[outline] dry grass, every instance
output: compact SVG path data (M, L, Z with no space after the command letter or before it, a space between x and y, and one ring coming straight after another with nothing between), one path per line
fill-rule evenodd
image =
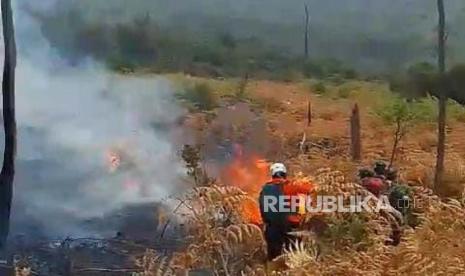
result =
M436 135L433 133L425 133L419 137L418 138L418 142L420 149L426 152L429 152L434 151L435 147L436 149L437 141L437 135Z
M465 190L465 163L463 159L458 156L452 156L452 158L449 158L446 162L444 175L443 179L443 183L438 191L437 191L441 196L448 197L460 198Z
M281 259L287 266L276 269L275 274L292 275L465 275L465 208L461 203L447 199L441 200L431 192L432 171L434 167L436 135L435 128L426 123L414 127L404 141L395 165L399 169L401 180L413 186L416 203L414 211L419 217L420 225L414 229L407 226L402 227L403 233L402 242L396 247L386 245L397 220L392 214L320 214L316 217L324 222L326 234L307 236L302 242L287 250ZM346 99L317 96L308 93L308 87L268 82L252 82L249 91L251 99L258 103L265 99L258 108L259 114L267 121L272 138L280 141L267 157L280 158L288 164L293 171L301 171L308 175L313 175L313 181L318 183L318 193L345 195L368 193L352 180L359 166L371 166L374 160L386 158L391 151L391 131L370 114L389 95L384 84L359 82L349 83L350 96ZM229 190L223 187L213 187L204 192L196 191L191 197L187 214L192 235L190 248L178 255L174 264L183 269L205 268L219 275L263 275L265 270L263 237L259 228L244 223L237 212L237 204L244 200L251 200L248 195L237 189ZM449 122L451 132L449 136L445 178L440 195L463 200L465 195L465 147L462 142L465 135L465 126L456 122ZM360 105L363 136L362 148L364 160L357 165L347 157L348 114L354 101ZM299 151L297 142L306 130L309 142L318 144L311 137L327 137L338 141L337 151L329 150L317 146L304 154ZM317 118L308 129L303 119L309 97ZM312 227L310 215L302 228L307 230ZM323 166L332 168L323 170L317 170Z
M314 243L300 245L295 252L288 253L289 270L283 272L288 275L417 275L461 275L465 273L464 237L465 233L465 207L457 201L442 202L427 189L415 189L415 197L419 202L423 202L424 206L419 207L417 211L422 213L421 217L422 225L414 229L408 228L404 230L403 242L397 247L387 246L376 237L381 236L375 230L367 235L372 236L374 241L371 246L363 250L345 246L317 259L314 254ZM374 229L380 225L385 227L384 223L377 222L375 218L367 228Z
M327 226L326 231L305 236L301 241L286 249L283 254L276 262L286 264L274 271L265 268L264 244L261 229L254 225L246 224L241 218L239 204L249 198L247 194L236 188L215 186L195 189L183 199L186 208L185 213L191 242L185 251L178 253L171 259L161 258L150 250L138 264L146 271L144 276L161 275L173 275L201 269L212 272L216 275L291 275L456 275L463 275L465 271L465 208L461 202L453 200L442 201L428 189L419 187L413 189L416 205L414 211L419 215L421 224L414 229L404 225L402 243L396 247L386 245L391 233L393 225L398 225L395 216L390 213L377 213L363 212L359 214L347 213L326 213L309 215L301 230L312 228L309 223L314 216L325 222ZM297 176L303 181L310 180L317 184L317 194L349 195L365 195L369 193L356 183L347 182L342 173L328 169L322 169L313 177L305 177L301 174Z
M341 115L337 113L339 112L331 111L325 111L318 114L317 113L317 117L323 120L330 121L332 121L337 118L337 117Z

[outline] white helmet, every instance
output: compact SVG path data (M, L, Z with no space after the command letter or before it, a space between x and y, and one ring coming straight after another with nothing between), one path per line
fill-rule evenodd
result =
M272 176L276 175L278 173L282 173L287 174L287 170L284 164L280 163L275 163L270 166L270 171Z

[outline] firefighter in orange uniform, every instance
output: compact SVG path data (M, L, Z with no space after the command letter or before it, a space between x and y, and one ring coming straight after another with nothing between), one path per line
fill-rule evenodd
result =
M313 191L313 187L310 183L298 184L293 183L287 179L287 170L284 164L280 163L276 163L270 166L270 171L272 179L264 185L260 194L259 199L260 209L265 228L264 234L267 245L268 260L272 260L281 255L283 247L287 247L296 239L287 233L294 230L300 225L302 218L301 214L293 210L295 206L291 206L293 202L298 204L298 198L309 195ZM292 207L286 209L278 207L283 206L282 201L288 201L285 206Z

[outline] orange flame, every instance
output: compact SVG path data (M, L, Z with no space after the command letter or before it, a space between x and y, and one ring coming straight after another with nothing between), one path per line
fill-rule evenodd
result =
M239 145L236 150L236 156L234 160L224 168L221 178L223 183L240 188L252 198L257 200L247 200L242 203L241 212L244 220L249 223L258 224L262 224L262 222L258 202L258 196L263 186L269 179L269 164L267 161L255 154L245 155Z
M106 162L109 172L114 172L120 167L121 163L121 158L119 153L115 151L111 150L108 150L106 153Z

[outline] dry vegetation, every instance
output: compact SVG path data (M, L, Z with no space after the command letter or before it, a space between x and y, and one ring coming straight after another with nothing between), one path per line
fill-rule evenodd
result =
M452 102L449 123L448 158L444 183L440 198L431 192L432 174L435 150L436 134L431 124L434 120L436 110L434 99L428 98L415 103L413 111L419 120L409 127L409 132L400 143L396 165L400 171L402 181L412 186L416 205L414 210L415 224L401 226L393 213L325 214L313 214L302 226L302 231L311 230L293 248L289 248L270 268L265 265L264 243L260 227L245 222L240 212L240 202L255 200L252 196L236 187L213 186L195 189L185 202L187 212L183 215L188 222L191 244L185 251L174 256L172 263L173 273L189 270L204 269L218 275L405 275L461 275L465 273L465 210L463 199L465 183L464 162L465 148L461 142L465 135L465 127L461 124L465 110ZM300 179L308 177L317 184L318 193L351 195L368 193L354 181L357 168L370 164L373 160L389 158L393 140L393 128L374 115L378 109L384 108L393 96L382 83L350 82L339 84L320 82L294 84L251 81L241 100L249 104L256 115L267 122L267 135L272 142L266 151L260 153L267 159L285 161ZM359 164L352 163L348 157L348 119L351 106L355 102L360 105L362 117L363 161ZM194 79L208 84L218 98L227 98L233 93L237 81L214 81ZM402 240L399 246L388 245L394 229L402 229ZM306 112L309 99L312 103L314 116L310 127L306 126ZM299 145L304 136L306 145L304 153ZM209 133L209 124L201 126L204 133ZM233 142L238 142L240 134L236 134Z
M415 104L414 112L422 119L409 126L409 131L400 142L395 165L399 170L401 181L411 186L416 205L406 224L399 223L398 214L392 212L326 213L308 215L301 227L301 240L288 249L273 263L266 263L266 249L261 226L251 223L249 215L244 212L244 207L256 204L256 187L248 187L248 183L231 184L221 178L211 179L197 162L204 162L193 147L183 157L192 156L188 168L195 187L179 199L177 218L185 231L187 246L168 256L155 248L136 260L140 276L171 275L185 275L191 271L211 275L450 275L465 275L465 147L462 142L465 137L464 109L456 104L451 104L448 126L449 138L447 146L448 156L444 183L438 197L431 192L436 136L432 122L435 116L434 99L428 98ZM280 83L265 81L250 81L238 98L236 90L241 86L241 80L210 80L173 75L169 77L179 84L181 98L190 111L183 125L195 134L194 141L203 146L203 156L209 155L225 143L242 145L246 154L255 154L265 159L283 161L289 166L295 180L310 181L316 184L318 194L342 195L363 195L369 193L356 182L357 168L370 165L374 160L388 159L392 149L394 128L375 115L377 109L385 108L393 96L384 85L379 83L354 81L338 84L320 81L312 85L306 82L296 83ZM349 115L354 102L360 106L362 130L362 161L355 163L349 158ZM307 127L308 100L312 103L313 122ZM395 230L402 233L400 245L391 246ZM17 269L17 275L29 275L28 269ZM188 93L181 89L188 86Z
M248 198L246 194L235 188L213 186L208 188L194 189L185 206L191 211L186 214L190 226L191 242L186 251L175 255L170 261L160 257L150 250L141 261L141 266L145 268L145 275L172 275L203 268L217 275L348 275L405 275L462 275L465 270L464 240L465 236L465 209L462 203L454 200L443 202L426 188L415 188L415 200L422 203L415 211L421 216L421 225L415 228L404 227L402 242L396 247L385 245L391 236L392 225L396 220L390 213L336 214L338 213L312 215L302 227L306 229L314 227L316 220L323 222L325 228L324 232L306 236L291 248L285 250L285 254L275 261L275 271L270 271L264 264L264 243L260 228L242 221L238 209L239 204ZM347 183L341 173L325 169L318 172L314 180L318 185L318 192L330 194L362 194L367 192L356 183Z

